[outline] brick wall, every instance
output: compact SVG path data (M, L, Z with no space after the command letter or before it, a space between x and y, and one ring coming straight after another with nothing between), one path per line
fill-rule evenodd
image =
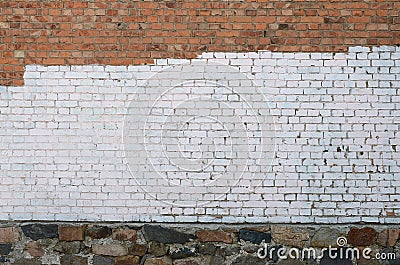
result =
M0 97L0 220L212 222L235 223L241 222L308 223L398 223L400 211L399 196L400 51L399 46L399 5L398 1L306 2L137 2L94 1L76 2L15 1L0 3L1 20Z
M2 114L1 127L2 146L1 161L1 219L70 220L193 222L312 222L324 223L371 222L396 223L400 214L399 193L399 111L400 49L389 46L371 48L351 47L348 53L284 53L267 51L246 53L206 53L194 60L160 59L154 65L136 66L50 66L30 65L26 67L24 87L6 87L2 94L1 109Z
M23 85L24 66L29 64L50 65L86 65L91 64L114 65L128 65L146 63L158 58L194 58L203 52L233 52L266 50L290 52L311 51L343 52L350 46L360 45L365 46L400 45L399 11L400 4L397 0L379 1L272 1L184 1L176 2L124 1L17 1L1 1L0 6L0 85Z

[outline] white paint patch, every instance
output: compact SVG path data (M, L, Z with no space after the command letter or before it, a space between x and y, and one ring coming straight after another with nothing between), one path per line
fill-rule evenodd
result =
M238 53L207 53L195 60L162 59L150 66L26 66L24 87L1 87L0 92L0 220L55 220L201 222L304 222L330 223L365 222L398 223L400 212L399 128L400 122L400 49L395 47L354 47L347 53L280 53L276 52ZM134 110L132 117L140 117L137 111L155 106L146 116L147 122L128 131L139 140L122 138L129 111ZM182 63L186 65L202 64L183 75L152 76L161 71L165 73ZM257 141L263 138L275 141L275 150L257 149ZM188 81L188 85L164 93L171 85L171 80ZM127 142L135 145L137 158L129 154ZM272 128L272 117L275 123L275 133L259 129L258 125ZM238 172L246 172L247 177L237 179ZM223 178L211 179L216 173ZM217 63L221 68L212 68Z

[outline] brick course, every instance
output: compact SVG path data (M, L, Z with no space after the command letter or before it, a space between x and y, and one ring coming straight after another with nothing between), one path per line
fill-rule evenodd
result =
M245 52L263 50L287 52L340 52L347 51L348 47L360 45L365 46L400 45L400 4L397 0L379 1L367 1L359 0L348 2L330 0L316 1L256 1L234 2L184 1L175 2L109 1L29 1L17 0L15 1L1 1L0 6L0 85L15 86L23 85L24 66L32 64L45 65L86 65L90 64L113 65L134 65L153 62L157 58L194 58L203 52Z

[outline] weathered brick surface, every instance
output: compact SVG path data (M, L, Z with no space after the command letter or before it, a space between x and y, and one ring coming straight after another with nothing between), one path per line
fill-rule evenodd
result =
M202 54L200 58L190 61L171 59L156 60L155 65L133 66L50 66L30 65L26 67L24 87L3 87L0 94L1 181L9 191L0 202L0 220L17 219L163 222L282 223L397 223L400 215L399 187L397 177L400 173L398 154L399 148L399 68L400 48L395 46L367 47L349 47L349 53L267 52L227 53L219 52ZM150 241L173 242L189 241L191 237L180 238L175 234L160 233L156 230L145 234ZM92 240L111 236L112 229L88 227L85 235ZM171 77L197 81L193 88L170 89ZM261 146L270 157L248 161L249 157L258 157ZM247 76L251 76L261 87L246 87ZM224 86L214 89L202 81L222 82ZM150 87L138 86L157 72L157 78L150 80ZM47 237L46 233L24 231L25 235ZM61 190L55 199L43 190ZM128 117L138 121L132 128L127 126ZM133 111L143 111L145 115L125 115ZM268 139L273 139L271 146L259 145ZM39 176L26 179L33 169ZM176 69L175 75L166 69ZM164 207L157 200L169 204ZM190 119L201 114L201 119ZM138 117L145 119L149 122L141 122ZM264 125L275 129L265 130ZM52 230L52 237L59 236ZM130 135L122 140L121 135Z
M133 229L119 229L114 231L113 232L113 239L120 240L135 242L136 241L136 237L137 231Z
M39 243L37 242L30 242L26 244L25 243L24 250L28 253L33 257L42 257L45 253L44 247Z
M124 256L128 254L127 247L121 244L113 243L109 244L96 244L92 246L92 249L93 253L97 255L112 256L116 257L117 256Z
M139 265L140 263L140 257L136 256L126 256L122 257L119 257L115 258L115 265Z
M197 232L196 235L201 242L222 242L230 244L233 243L233 237L231 233L226 232L222 231L217 231L203 230Z
M72 255L63 255L65 256L61 256L60 261L60 265L86 265L88 264L88 260L87 257L76 256Z
M127 2L105 1L62 2L27 1L1 1L0 6L1 17L0 26L2 39L0 63L0 85L22 85L24 66L29 64L50 65L82 65L87 64L122 65L139 64L157 58L192 58L204 51L237 52L268 50L292 52L299 51L345 51L349 46L360 45L396 45L400 43L399 14L400 4L397 0L379 1L367 1L357 0L349 2L333 1L304 1L286 2L276 1L228 2L185 1L172 3L131 1Z
M20 236L18 229L14 227L0 227L0 243L13 243L18 241Z
M377 234L376 230L370 227L358 228L353 227L355 228L351 228L347 236L348 240L348 243L355 246L369 246L374 244L378 234Z
M163 257L161 258L147 258L144 263L144 265L172 265L172 259L167 257Z
M377 243L383 246L390 247L392 247L396 244L400 234L400 229L386 229L384 230L378 234L377 241Z
M59 239L62 241L80 241L84 240L84 235L85 227L83 226L60 226L59 229Z

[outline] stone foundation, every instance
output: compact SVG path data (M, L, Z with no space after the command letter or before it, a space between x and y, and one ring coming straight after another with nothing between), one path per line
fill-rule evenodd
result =
M186 265L198 265L213 264L217 265L288 264L399 264L400 247L399 234L400 230L398 226L369 226L343 225L337 226L305 225L207 225L163 224L113 223L17 223L13 222L0 224L0 264L30 265L42 264L81 265ZM377 253L397 253L397 259L385 260L368 260L354 256L352 261L338 256L336 259L329 258L326 251L322 256L321 249L331 246L337 248L338 244L346 249L356 248L362 251L367 247L371 249L370 256L375 258ZM315 248L317 254L316 258L292 259L283 260L278 258L278 251L281 247L288 251L292 248L302 251L308 249ZM257 257L264 254L264 249L268 250L269 255L265 258ZM347 242L339 242L338 237Z

